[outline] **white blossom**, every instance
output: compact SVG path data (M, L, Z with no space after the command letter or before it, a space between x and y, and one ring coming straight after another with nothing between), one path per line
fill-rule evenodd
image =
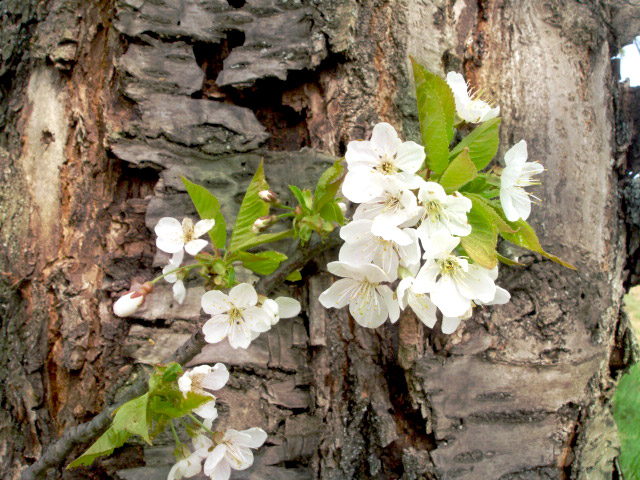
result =
M271 317L265 310L257 305L258 297L254 287L244 282L232 288L228 295L218 290L209 291L204 294L201 301L203 310L213 316L203 326L203 332L208 343L217 343L228 337L230 345L234 348L247 348L252 340L252 334L268 331L271 327Z
M422 209L422 216L421 223L417 228L417 232L423 244L424 250L429 250L429 240L432 236L442 232L455 236L468 236L472 229L467 220L467 213L472 209L472 201L458 192L448 196L443 187L435 182L425 182L418 192L418 196Z
M456 256L453 251L460 241L459 237L454 237L441 233L431 238L431 245L433 249L429 253L429 258L417 274L413 287L416 293L430 293L431 300L442 312L446 317L458 317L468 311L472 306L472 301L477 299L483 302L488 302L494 299L496 292L496 287L487 270L474 264L469 264L466 258Z
M540 184L531 178L540 173L545 169L539 162L527 162L528 155L526 142L523 139L506 152L504 159L506 165L501 174L500 201L506 217L510 221L516 221L521 218L525 220L529 217L531 210L531 203L530 194L525 191L524 187Z
M426 155L423 147L412 141L402 142L393 127L387 123L379 123L374 127L370 141L353 141L348 144L345 156L348 167L348 171L342 186L342 191L345 197L353 202L360 203L369 201L381 195L384 189L385 183L388 178L395 178L410 185L415 184L419 178L415 174L423 164Z
M413 226L405 223L419 215L420 210L417 204L417 200L415 194L407 188L405 184L395 178L390 178L380 196L359 205L353 217L354 220L367 219L373 220L372 231L377 235L389 240L388 233L401 225L408 226ZM416 218L413 225L419 220Z
M372 263L381 268L387 275L390 281L394 281L397 277L397 270L399 265L407 265L418 263L420 259L420 250L416 230L409 228L401 229L397 227L389 228L388 234L389 240L377 235L372 232L374 220L363 219L352 222L340 229L340 236L345 242L339 251L339 261L354 264L365 264Z
M221 432L217 432L214 436L214 441L203 435L197 436L199 444L206 448L207 454L204 464L204 474L210 477L211 480L228 480L231 473L231 469L238 470L244 470L250 467L254 461L252 449L256 449L263 445L267 438L266 432L259 428L252 428L247 430L239 431L231 429L227 430L223 436Z
M207 451L196 451L174 464L169 472L167 480L178 480L184 478L189 478L194 476L201 472L202 468L202 462Z
M276 325L281 318L292 318L298 315L301 310L301 304L296 300L289 297L279 297L274 300L270 299L266 299L263 303L262 308L270 315L271 321L271 325Z
M156 244L159 249L168 253L175 253L180 251L184 248L190 255L195 255L199 252L207 245L207 241L199 238L213 228L216 220L212 219L200 220L194 225L192 220L186 216L181 223L176 219L171 217L162 217L154 229L157 236Z
M183 303L186 297L186 289L183 280L178 277L177 273L168 273L179 268L182 262L184 254L183 250L177 251L179 252L174 253L168 264L164 267L162 272L165 276L164 278L168 283L172 283L173 285L172 289L174 297L179 304Z
M375 328L385 322L388 317L394 323L399 317L399 309L397 301L393 297L393 293L389 287L380 283L389 281L387 274L380 268L372 264L354 265L339 261L331 262L327 265L329 271L335 275L345 277L336 282L319 296L320 303L326 308L342 308L348 304L350 313L357 322L364 327Z
M415 293L413 286L415 279L413 276L407 276L401 280L396 290L399 306L403 311L408 304L419 319L429 328L433 328L437 320L437 308L430 298L428 294L424 293Z
M468 85L461 74L454 72L448 72L446 79L447 83L453 92L457 114L462 120L472 123L479 123L489 120L498 116L500 112L500 107L492 108L490 104L480 99L477 93L470 95Z
M229 378L229 374L225 365L221 363L216 363L213 367L206 365L200 365L183 374L178 380L178 387L185 397L190 391L200 395L211 396L212 400L194 409L194 413L206 419L210 419L214 420L217 416L217 410L215 407L215 396L206 390L219 390L226 384Z

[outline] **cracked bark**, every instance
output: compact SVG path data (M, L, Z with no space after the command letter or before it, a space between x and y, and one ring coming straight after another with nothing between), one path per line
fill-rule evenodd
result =
M333 281L323 270L329 254L305 268L305 281L284 290L304 300L303 317L284 321L241 353L222 346L207 346L190 364L226 361L232 370L232 384L220 397L221 428L261 426L271 434L253 468L233 478L404 478L463 479L612 478L615 438L606 404L614 375L631 362L632 340L619 306L624 288L636 281L638 189L626 174L637 169L637 92L615 84L609 58L637 27L638 7L590 2L533 1L521 6L508 1L389 1L367 5L347 0L324 2L129 0L89 2L61 0L8 2L1 6L0 111L1 216L0 291L2 302L0 447L4 458L0 476L15 479L69 426L87 421L122 394L143 365L166 358L193 333L202 290L192 285L184 308L172 304L167 286L159 286L136 318L123 321L110 315L111 301L134 283L143 283L166 259L155 252L149 230L162 215L194 215L178 176L184 175L216 191L227 217L235 215L243 190L262 157L273 189L285 192L287 184L310 185L351 139L365 138L380 119L397 125L407 140L419 138L407 58L411 54L434 71L461 70L502 107L502 150L525 137L531 157L548 168L536 194L545 200L532 219L546 248L579 266L577 274L517 250L525 269L502 268L500 283L514 295L510 305L480 310L451 338L425 328L410 314L373 332L361 328L343 311L324 311L316 296ZM133 444L91 468L73 472L51 469L48 478L166 478L172 448L167 437L150 449Z

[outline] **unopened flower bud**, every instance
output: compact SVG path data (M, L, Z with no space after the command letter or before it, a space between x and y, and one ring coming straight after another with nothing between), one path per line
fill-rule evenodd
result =
M257 234L263 231L268 227L273 224L277 221L276 215L268 215L258 218L254 223L252 229L253 233Z
M337 202L337 204L341 211L343 216L345 215L347 211L347 207L345 203L341 202Z
M146 295L152 291L153 285L149 282L145 282L136 292L131 292L121 297L114 303L113 308L114 314L120 317L127 317L134 313L144 301Z
M271 190L263 190L257 193L260 199L266 202L275 204L279 204L280 202L277 194Z

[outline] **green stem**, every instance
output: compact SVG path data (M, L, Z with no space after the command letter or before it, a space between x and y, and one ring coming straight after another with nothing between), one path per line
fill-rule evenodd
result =
M192 414L188 414L189 418L193 421L203 429L207 432L212 435L215 433L209 429Z
M281 214L276 217L278 220L281 219L295 216L295 213L291 212L289 213Z
M174 439L178 447L179 446L183 444L181 443L179 439L173 423L173 419L171 419L170 422L170 424Z
M196 263L197 264L185 265L160 275L149 282L149 283L154 284L168 275L183 271L188 272L193 269L199 267L200 265Z

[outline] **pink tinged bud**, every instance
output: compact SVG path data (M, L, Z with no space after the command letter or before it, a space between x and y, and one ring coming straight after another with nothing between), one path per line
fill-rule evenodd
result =
M113 308L114 314L120 317L127 317L133 314L140 306L144 302L145 296L151 292L154 286L149 282L145 282L137 291L129 293L121 297L114 303Z
M268 215L259 218L255 221L252 227L252 231L257 234L263 231L268 227L273 224L277 221L276 215Z
M257 193L260 199L266 202L271 203L279 203L279 201L278 197L276 193L270 190L264 190Z

